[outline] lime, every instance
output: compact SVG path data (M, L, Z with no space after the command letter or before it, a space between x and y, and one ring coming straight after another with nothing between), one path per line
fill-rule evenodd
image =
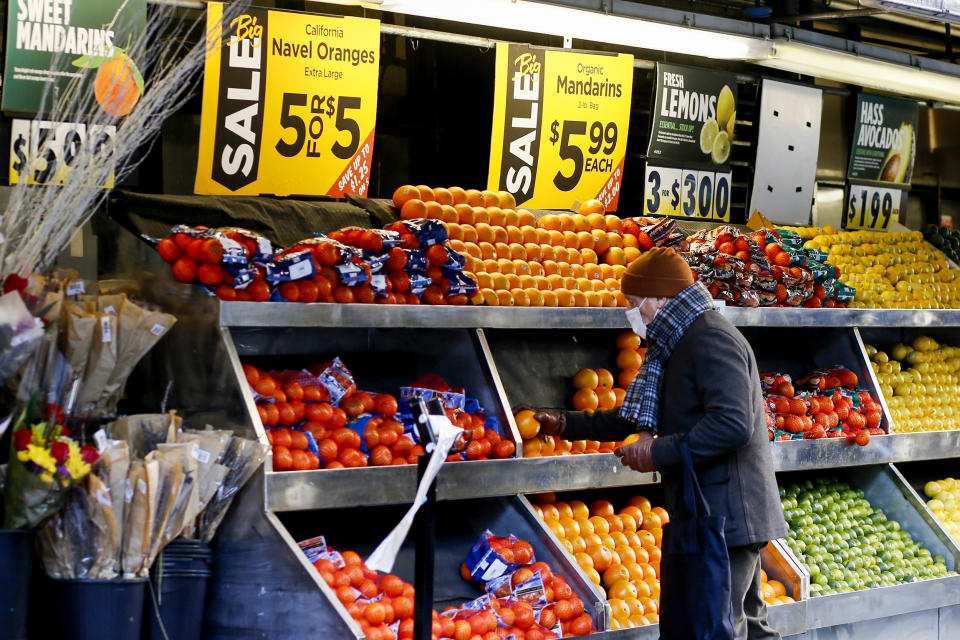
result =
M731 147L730 143L730 139L726 131L719 132L713 142L711 158L714 164L720 165L724 164L728 161Z
M711 154L713 150L715 140L719 132L719 123L714 119L708 119L701 128L700 137L700 147L702 152L706 154Z

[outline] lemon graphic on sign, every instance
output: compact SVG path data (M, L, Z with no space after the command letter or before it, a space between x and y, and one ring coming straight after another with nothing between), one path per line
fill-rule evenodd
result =
M702 127L700 135L700 147L702 152L706 154L711 154L713 149L714 141L719 132L719 123L714 119L710 119L706 121Z
M734 136L734 130L736 118L736 110L734 110L726 124L725 130L728 135L728 137L732 140Z
M721 131L715 137L712 149L711 158L714 164L721 165L726 163L729 158L731 148L730 139L726 131Z
M728 85L724 85L719 94L717 101L716 111L718 123L721 129L725 129L735 112L735 103L732 91Z

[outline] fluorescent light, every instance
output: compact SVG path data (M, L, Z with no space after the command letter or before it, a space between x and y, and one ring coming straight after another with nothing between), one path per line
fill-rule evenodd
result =
M925 100L939 100L960 105L960 77L948 75L862 57L847 53L834 51L786 40L773 41L772 53L765 59L756 59L756 63L764 66L894 93L902 94Z
M716 32L699 29L524 0L383 0L379 10L506 29L518 30L625 46L717 59L750 60L766 58L771 50L770 42L762 39Z

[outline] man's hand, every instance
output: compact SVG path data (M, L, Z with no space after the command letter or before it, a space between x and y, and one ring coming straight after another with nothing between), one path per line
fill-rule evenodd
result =
M630 444L622 446L615 450L615 454L620 460L623 465L640 472L653 472L655 469L652 458L651 450L654 438L649 432L640 432L638 440Z
M523 410L529 410L534 412L534 419L540 423L540 431L538 435L561 436L565 428L565 417L562 411L552 411L542 410L525 404L521 404L511 408L514 415Z

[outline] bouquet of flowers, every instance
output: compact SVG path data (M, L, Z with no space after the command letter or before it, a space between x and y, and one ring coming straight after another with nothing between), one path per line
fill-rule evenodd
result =
M68 489L80 481L90 473L92 464L98 460L99 456L95 448L89 445L82 447L71 438L68 429L52 421L36 422L37 411L34 399L21 414L13 429L11 441L11 451L5 485L4 508L4 528L19 529L36 527L58 511L62 506Z

